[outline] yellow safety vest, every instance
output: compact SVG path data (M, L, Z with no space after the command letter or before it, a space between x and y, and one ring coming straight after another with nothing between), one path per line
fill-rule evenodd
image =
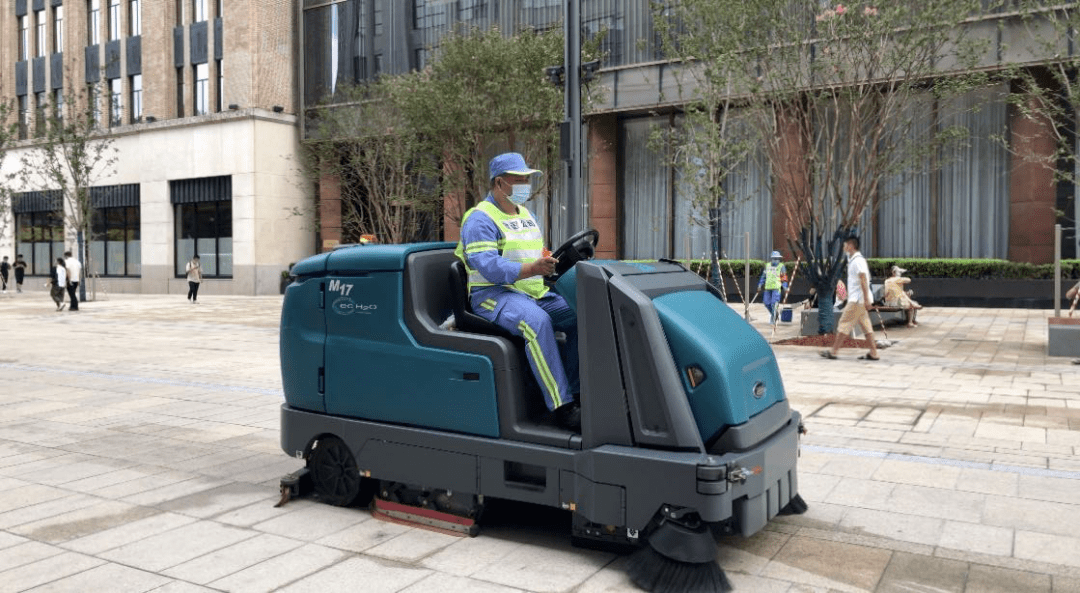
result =
M479 210L487 214L500 230L498 242L473 242L466 246L460 240L454 253L464 262L468 272L468 288L470 295L474 288L481 288L495 285L470 266L466 255L496 249L506 259L523 264L533 261L543 256L544 243L540 228L528 210L523 207L518 207L518 213L511 215L505 213L494 204L486 200L466 212L462 220L462 229L473 212ZM518 280L507 287L537 299L543 297L549 290L540 275Z
M778 290L782 288L782 276L785 272L783 263L774 266L769 262L766 266L765 290Z

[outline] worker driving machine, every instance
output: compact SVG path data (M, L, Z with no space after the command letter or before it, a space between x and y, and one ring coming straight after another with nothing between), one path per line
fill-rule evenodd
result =
M649 591L726 590L729 586L716 562L716 537L730 534L753 535L777 514L804 511L796 474L801 416L788 405L774 353L763 337L730 308L716 289L677 262L635 263L592 260L599 234L592 230L577 233L552 255L559 262L546 283L576 312L580 379L580 428L560 421L546 403L529 363L526 341L474 313L469 302L467 272L452 243L350 246L309 258L294 266L295 281L286 289L281 321L280 348L285 403L281 407L281 446L305 465L287 484L297 493L308 484L320 500L336 505L366 504L381 518L472 536L478 531L485 500L492 497L562 508L572 513L572 540L579 545L638 548L628 570L637 585Z

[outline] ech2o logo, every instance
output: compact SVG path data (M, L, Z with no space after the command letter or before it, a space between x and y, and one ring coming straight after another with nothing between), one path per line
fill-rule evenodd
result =
M375 304L366 304L358 303L349 297L342 296L336 299L332 304L332 309L337 313L341 315L350 315L354 313L369 314L377 310L378 306Z

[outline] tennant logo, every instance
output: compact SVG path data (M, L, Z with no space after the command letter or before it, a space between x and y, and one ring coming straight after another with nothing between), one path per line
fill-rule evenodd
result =
M351 315L355 313L362 314L370 314L377 310L378 306L375 304L365 304L355 302L352 298L342 296L333 301L332 308L337 314L344 315Z

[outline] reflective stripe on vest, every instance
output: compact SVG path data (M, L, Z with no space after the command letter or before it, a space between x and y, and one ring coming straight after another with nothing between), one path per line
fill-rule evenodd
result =
M782 288L782 282L781 278L783 270L783 265L781 264L774 266L769 263L766 267L766 275L765 290L778 290Z
M461 228L477 209L488 215L500 231L498 242L483 241L470 243L466 247L460 240L455 253L463 262L468 272L468 288L470 295L474 288L481 288L495 285L470 266L466 255L497 249L502 257L515 262L523 264L542 258L544 248L543 239L539 226L526 208L520 206L518 214L510 215L503 212L494 204L485 200L467 212L462 219ZM538 299L544 296L548 291L541 276L533 276L515 282L507 287Z

